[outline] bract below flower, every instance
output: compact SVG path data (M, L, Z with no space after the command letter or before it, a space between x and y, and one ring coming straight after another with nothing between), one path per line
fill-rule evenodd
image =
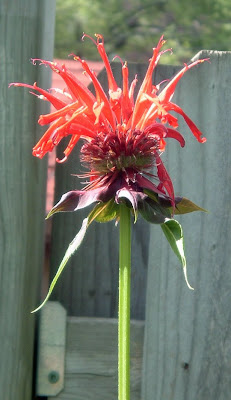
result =
M122 87L118 86L113 74L105 49L103 37L97 34L95 40L90 38L94 43L104 63L107 74L109 90L108 96L93 71L89 69L88 63L75 55L73 59L80 63L93 84L95 91L95 96L69 71L62 65L43 60L38 60L61 76L67 87L63 93L62 100L57 94L58 90L45 90L38 87L36 83L32 85L17 83L11 84L15 86L23 86L38 92L40 99L47 100L53 105L56 111L46 115L41 115L38 121L40 125L51 124L44 135L33 149L33 155L40 158L57 146L64 137L70 137L70 141L65 150L63 159L57 162L64 162L70 154L78 141L82 138L83 142L80 154L81 161L88 170L84 176L89 178L89 183L82 191L73 191L64 195L60 201L51 211L49 215L59 211L73 211L87 206L95 202L107 203L113 198L115 207L120 201L124 201L130 206L136 220L138 211L146 218L150 217L150 222L162 223L174 213L176 203L172 181L161 159L161 155L166 145L166 139L173 138L183 147L185 143L183 136L177 131L178 123L178 118L169 112L173 111L182 116L197 140L202 143L206 140L200 131L182 109L171 101L178 82L188 70L206 60L198 60L184 67L162 90L152 83L153 72L162 54L166 52L161 49L165 42L162 36L153 52L145 77L140 87L135 101L134 96L134 89L137 82L136 76L129 86L129 73L127 63L122 63L121 71L123 80Z

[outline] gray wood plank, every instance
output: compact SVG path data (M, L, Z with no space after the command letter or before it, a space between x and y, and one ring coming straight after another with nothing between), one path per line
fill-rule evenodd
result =
M90 227L85 239L78 251L70 261L58 283L52 298L61 302L67 310L69 315L107 317L117 317L118 285L118 227L112 222L105 224L93 223ZM147 272L149 232L150 226L141 219L133 226L132 235L132 269L131 318L140 320L145 318L146 276ZM54 275L68 245L79 229L83 218L89 213L90 209L73 213L56 214L53 218L51 259L51 277ZM75 149L66 163L56 166L56 190L55 197L57 202L61 195L69 190L77 189L82 187L79 178L70 174L77 174L84 171L79 162L79 152ZM139 64L130 64L129 68L131 81L137 73L139 83L141 82L146 71L147 65ZM121 63L114 63L111 67L119 85L121 83ZM165 65L157 69L158 81L168 78L168 69ZM105 71L98 76L107 92L107 87ZM58 149L58 155L62 158L62 150Z
M230 199L231 195L231 158L230 154L231 142L230 128L231 124L231 87L230 80L231 52L202 52L199 57L210 57L212 64L206 63L188 72L179 85L174 101L183 107L186 113L196 122L207 138L207 143L202 145L198 143L186 132L186 148L181 149L173 143L169 144L166 156L166 165L173 180L176 192L189 198L209 210L209 214L198 213L185 216L179 219L184 228L189 280L195 288L194 293L186 287L180 266L159 229L155 227L151 230L150 237L144 359L143 386L143 400L228 400L231 392L231 331L230 327L231 313L230 303L231 299L231 283L230 252L231 235L230 231L231 215ZM182 123L179 130L183 133L187 130Z
M36 126L37 115L47 110L44 104L40 103L23 88L8 88L9 83L18 81L32 83L37 81L46 86L49 80L40 80L39 69L30 64L30 57L51 57L53 48L54 4L53 0L48 3L44 0L38 2L27 0L1 0L0 5L0 85L1 89L0 98L0 157L1 161L0 176L1 195L0 200L0 217L1 221L0 248L1 259L0 268L0 335L1 351L0 374L0 398L8 400L30 400L32 389L33 357L34 349L34 317L30 313L38 301L38 284L40 280L41 273L40 269L43 261L44 222L46 163L42 163L32 157L32 148L41 133Z
M58 400L69 400L73 399L84 400L102 400L107 399L116 400L118 396L117 391L117 346L117 327L118 321L114 319L74 317L67 317L67 335L65 369L64 390L55 398ZM144 325L144 321L131 321L131 395L133 400L140 400L142 358ZM50 396L49 400L53 399Z
M36 365L36 396L55 396L60 393L64 386L64 365L66 345L66 310L57 302L53 302L49 301L43 308L40 315L39 325L38 340L37 367Z

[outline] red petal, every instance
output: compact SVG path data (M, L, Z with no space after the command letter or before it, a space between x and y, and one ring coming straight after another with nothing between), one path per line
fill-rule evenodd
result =
M36 145L37 146L34 146L32 154L37 157L42 158L48 151L52 151L55 146L55 144L52 140L52 138L54 134L56 129L66 122L65 117L61 117L57 120L50 126L42 137Z
M47 91L37 86L36 82L32 85L21 83L11 83L9 86L24 87L32 89L38 91L41 95L45 97L45 99L49 101L57 110L61 109L61 108L66 106L66 103L57 98Z
M174 190L171 179L161 159L157 153L156 153L155 157L156 157L157 168L158 176L160 180L161 186L163 186L166 190L168 194L171 199L173 206L175 206L174 199Z
M184 112L179 106L173 103L169 103L169 108L174 111L181 115L183 115L182 116L189 127L193 134L197 139L200 143L202 143L206 142L206 138L201 136L203 135L202 133L197 127L194 123Z
M105 105L104 106L102 111L105 116L109 122L113 130L117 129L116 128L114 116L112 112L110 104L108 99L100 83L93 72L90 69L88 65L85 61L80 59L79 57L75 57L75 60L77 60L81 63L83 68L87 73L90 77L94 86L96 93L96 97L98 105L99 104L103 103Z
M123 123L126 123L129 119L132 113L133 107L132 101L131 100L129 96L128 74L128 71L127 64L125 63L122 68L123 84L123 89L122 108L122 117Z
M133 114L131 125L132 130L133 128L134 130L136 126L148 104L150 104L150 100L147 100L143 101L142 98L144 93L150 95L152 94L152 87L153 89L152 78L153 72L159 60L160 56L160 52L159 52L162 46L164 45L165 41L163 40L163 36L162 36L159 41L157 47L153 49L153 55L150 61L149 66L142 84L138 93L134 109Z
M105 50L104 45L103 36L98 34L96 34L97 40L97 48L100 55L104 63L107 74L108 80L109 90L113 91L117 91L118 87L118 86L113 75L111 67ZM101 38L102 42L100 42L100 40Z
M166 137L168 138L172 138L176 139L180 144L182 148L183 147L185 146L185 141L183 137L179 132L174 130L175 129L167 128L167 133Z
M58 118L66 115L69 113L73 113L76 109L80 107L78 101L75 101L77 102L65 106L59 110L49 114L44 115L40 115L40 116L38 121L40 125L45 125L52 122Z
M165 103L166 102L170 101L174 93L176 87L180 79L182 78L186 71L199 64L199 63L203 63L204 61L208 61L208 59L202 59L194 62L189 65L187 65L174 77L171 80L168 84L161 92L158 96L161 102Z
M163 196L163 195L165 196L166 195L165 191L162 190L157 188L158 187L149 180L143 176L139 174L137 174L136 177L136 181L141 188L145 189L149 189L154 192Z

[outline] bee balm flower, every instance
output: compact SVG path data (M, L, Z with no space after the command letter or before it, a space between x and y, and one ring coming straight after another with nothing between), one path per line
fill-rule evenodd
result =
M171 110L182 116L199 143L205 141L202 134L196 126L180 107L171 102L177 84L187 70L204 61L198 60L184 67L161 91L152 82L153 72L161 56L166 51L160 51L165 42L162 37L153 52L145 77L140 87L136 100L134 100L134 88L137 82L135 77L129 88L128 77L128 67L126 61L122 66L123 83L121 89L116 83L104 46L104 41L102 35L96 35L96 41L93 40L104 63L107 72L109 91L107 96L96 76L90 69L87 62L76 56L73 58L80 63L94 85L95 96L69 71L65 67L49 61L39 60L42 64L49 66L53 71L61 76L67 87L62 100L50 91L46 91L38 87L36 83L32 85L17 83L12 85L28 87L39 93L41 99L48 100L56 110L48 115L41 115L38 121L40 125L51 124L44 135L33 149L33 155L41 158L48 152L52 151L64 137L70 137L69 144L65 150L63 159L57 162L64 162L80 139L84 142L81 151L80 158L88 170L90 181L89 185L83 190L69 193L61 204L52 211L75 210L89 203L91 197L96 201L107 201L112 198L117 202L121 195L125 195L132 204L135 212L139 206L139 202L148 197L149 191L153 193L154 198L161 201L168 200L167 204L175 207L175 201L173 185L161 159L161 154L165 149L167 138L174 138L183 148L185 141L181 134L177 131L178 123L177 117L172 115Z
M179 81L188 70L206 60L198 60L182 68L167 84L162 90L152 82L154 70L161 56L165 51L161 50L165 42L162 36L153 52L146 74L138 92L136 99L134 99L134 89L137 83L136 76L129 86L129 70L126 62L122 64L121 70L122 76L122 87L119 87L115 79L105 50L103 37L97 33L96 40L90 38L94 43L104 63L107 75L109 90L106 94L95 74L89 67L87 62L76 56L74 58L81 66L90 79L94 87L95 95L63 65L43 60L36 60L49 67L63 79L66 85L66 89L61 100L56 92L43 90L34 83L33 85L17 83L11 85L27 87L37 93L39 98L50 102L56 111L39 117L39 125L45 125L50 124L46 132L33 149L33 155L40 158L55 148L63 138L70 137L69 142L65 150L63 159L57 161L62 163L66 160L80 139L83 143L80 152L80 158L87 171L84 176L89 178L89 183L84 189L72 191L63 195L61 199L53 208L48 216L60 211L75 211L94 203L98 203L88 217L88 223L84 222L77 240L80 243L88 225L94 219L102 222L119 217L118 204L122 201L126 203L136 219L139 212L146 219L150 222L162 224L175 213L183 213L195 210L194 204L184 200L182 209L182 198L175 198L173 185L170 177L161 159L161 155L164 151L169 138L177 140L182 148L186 143L181 133L177 131L178 123L178 115L182 116L195 138L202 143L206 140L198 128L179 106L171 101ZM172 115L172 110L177 115Z

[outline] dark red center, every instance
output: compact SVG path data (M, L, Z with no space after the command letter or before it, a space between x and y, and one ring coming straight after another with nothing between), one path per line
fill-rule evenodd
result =
M81 149L81 161L87 168L99 175L102 175L109 172L113 172L116 170L134 169L135 171L148 170L154 163L155 159L155 155L159 149L160 138L158 135L137 130L138 131L129 131L125 132L118 131L106 134L100 133L93 139L91 141L84 144Z

